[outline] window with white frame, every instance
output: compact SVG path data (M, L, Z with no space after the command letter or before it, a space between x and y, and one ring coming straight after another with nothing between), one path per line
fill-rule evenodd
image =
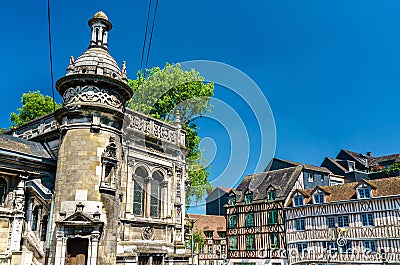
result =
M313 195L314 199L314 203L316 204L320 204L324 203L324 194L322 193L317 193Z
M327 217L327 227L330 228L335 228L336 226L335 217L331 216L329 217Z
M372 213L363 213L365 214L361 214L361 219L363 227L364 226L374 226L374 218Z
M305 229L305 219L303 218L299 219L296 219L295 222L296 230L299 231L304 231Z
M294 206L303 206L304 204L304 197L300 195L296 196L295 196L293 200L294 200Z
M297 243L297 250L299 254L305 254L309 251L307 251L308 245L307 243Z
M371 198L371 190L368 186L367 188L358 188L358 195L359 199L362 199Z
M337 217L338 223L338 227L348 227L349 225L349 217L346 215L341 215L343 216L339 216Z
M364 250L367 251L372 252L376 252L376 245L375 241L369 240L368 241L364 241Z

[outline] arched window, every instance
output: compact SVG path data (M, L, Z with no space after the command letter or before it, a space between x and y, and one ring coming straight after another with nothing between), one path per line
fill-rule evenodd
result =
M0 204L3 205L5 201L5 198L7 194L7 182L4 178L0 177Z
M37 226L39 213L39 207L37 206L36 205L33 211L32 218L31 230L34 231L36 231L37 230Z
M158 172L155 172L151 181L151 189L150 208L150 216L155 218L160 217L161 194L161 183L163 179L162 175Z
M144 189L144 181L147 176L147 172L142 168L137 168L133 179L134 181L133 202L133 214L136 215L143 216L144 202L144 194L145 196Z

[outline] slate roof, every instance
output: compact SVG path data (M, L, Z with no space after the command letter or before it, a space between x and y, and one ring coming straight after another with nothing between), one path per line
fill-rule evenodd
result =
M387 196L400 195L400 177L393 177L389 178L385 178L374 180L360 180L368 184L372 187L372 197L380 197ZM332 186L326 186L320 187L320 189L327 192L325 196L325 202L331 202L346 201L354 199L357 199L356 189L354 188L361 182L353 182L340 185ZM312 192L315 188L311 188L313 189L300 190L304 195L306 194L311 197L306 196L305 200L305 204L312 204L312 197L310 196Z
M391 154L393 155L389 155L377 157L372 157L371 161L370 162L370 166L375 166L380 165L386 162L395 163L400 163L400 154Z
M197 229L203 232L203 236L205 236L203 231L213 231L213 238L219 238L218 232L222 231L226 231L226 220L224 216L212 215L189 214L188 214L189 218L195 219L197 221L194 223L194 227L195 231Z
M313 171L322 172L329 174L332 173L330 170L325 167L317 166L309 164L305 164L303 163L286 160L278 158L273 158L274 160L281 161L285 163L290 164L293 166L297 166L302 165L304 169Z
M0 137L0 149L2 149L15 152L34 156L39 157L51 159L51 157L44 147L39 143L30 141L8 135L1 134Z
M343 150L340 151L346 153L352 157L357 161L365 166L371 167L380 165L384 165L396 163L400 163L400 154L394 154L382 156L375 157L366 155L348 150L341 149ZM341 154L339 153L338 157Z
M255 192L254 201L267 199L267 188L271 185L277 190L276 199L283 199L287 197L292 189L298 178L303 168L304 167L300 165L292 167L249 175L244 177L241 183L238 185L237 190L244 192L249 189L251 191ZM238 202L242 201L244 196L236 201Z
M346 153L352 157L361 164L365 166L367 166L368 160L368 156L366 156L360 153L355 152L348 150L343 149L340 151Z

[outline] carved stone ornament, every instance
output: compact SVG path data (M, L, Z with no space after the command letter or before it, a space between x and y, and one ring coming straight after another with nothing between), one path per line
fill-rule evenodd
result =
M146 226L148 227L142 227L142 238L145 240L153 240L154 238L154 228L150 226Z
M123 109L123 105L119 95L108 90L99 88L94 86L79 86L71 88L66 90L63 96L63 105L75 104L84 103L99 103L104 104L122 111Z
M110 143L103 152L102 155L103 158L108 158L112 160L117 160L116 153L116 148L117 150L115 139L115 137L111 136L110 139Z

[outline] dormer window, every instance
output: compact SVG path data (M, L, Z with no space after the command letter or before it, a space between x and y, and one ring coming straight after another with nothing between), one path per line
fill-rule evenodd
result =
M268 202L271 202L275 200L276 198L276 190L269 190L267 193L267 198Z
M304 204L304 197L300 195L296 196L295 196L293 200L294 202L294 206L303 206Z
M358 195L359 199L362 199L371 198L371 190L368 186L368 188L359 188L358 191Z
M229 206L234 206L236 203L236 197L233 193L229 198Z
M318 194L314 194L314 203L316 204L320 204L324 203L324 194L322 193L316 193Z
M314 174L312 173L308 173L308 182L314 182Z
M245 197L245 203L247 204L251 204L253 200L253 194L254 193L250 192L246 194Z

